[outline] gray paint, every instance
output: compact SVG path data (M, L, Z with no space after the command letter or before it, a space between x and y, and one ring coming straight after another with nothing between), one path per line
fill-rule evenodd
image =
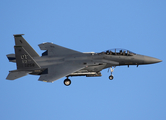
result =
M17 66L17 70L11 71L10 72L6 79L13 80L26 75L29 74L36 75L40 75L39 81L53 82L54 81L66 76L69 81L68 76L85 76L89 77L96 76L101 76L101 75L100 71L106 68L109 68L114 66L131 65L137 65L151 64L161 62L161 60L155 58L137 54L131 52L127 50L122 50L118 51L116 48L113 53L113 51L112 50L108 50L104 52L98 53L84 53L80 52L70 49L51 43L45 43L39 44L40 49L42 50L46 50L47 52L43 56L39 56L36 52L26 41L22 36L22 34L18 34L20 35L14 35L15 41L15 54L16 55L12 54L7 55L8 59L10 57L16 57L16 61L13 61L9 59L9 61L14 62L16 62ZM112 76L112 71L111 74Z

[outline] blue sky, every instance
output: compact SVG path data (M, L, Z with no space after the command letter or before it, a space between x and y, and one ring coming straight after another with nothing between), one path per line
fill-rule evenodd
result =
M162 0L142 0L138 1L128 0L124 1L120 0L63 0L59 1L55 0L30 0L26 1L22 0L2 0L0 3L0 18L1 54L0 101L0 120L38 120L36 119L44 120L56 120L54 119L63 120L69 119L74 120L102 120L141 120L166 120L166 86L165 76L166 56L166 1ZM13 63L9 63L6 54L14 53L14 41L13 34L25 34L24 37L35 50L41 55L43 51L39 49L38 44L45 42L50 42L82 52L98 52L113 48L126 48L136 53L150 56L164 60L161 63L136 67L137 66L129 66L118 67L117 66L113 74L115 79L111 82L108 78L109 74L107 69L102 71L102 77L93 78L79 77L71 77L72 83L69 87L64 86L63 82L64 78L58 80L53 83L38 82L38 76L33 76L29 75L13 81L6 80L6 76L8 75L8 71L16 69L16 65Z

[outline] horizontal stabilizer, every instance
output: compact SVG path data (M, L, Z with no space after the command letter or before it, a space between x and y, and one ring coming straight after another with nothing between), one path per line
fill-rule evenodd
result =
M21 77L25 76L29 73L31 72L29 71L10 71L6 79L9 80L14 80Z
M6 55L9 61L12 62L16 62L16 59L15 54L9 54L7 55Z
M52 43L44 43L37 45L39 46L41 50L48 50L48 56L64 56L76 54L83 54L83 53L73 50L60 46Z

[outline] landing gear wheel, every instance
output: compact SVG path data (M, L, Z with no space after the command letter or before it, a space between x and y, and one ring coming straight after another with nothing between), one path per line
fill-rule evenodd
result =
M113 76L111 74L109 77L110 80L113 80Z
M112 79L114 78L112 74L116 66L114 66L112 67L114 68L110 67L111 75L109 77L110 80L114 80ZM109 71L109 70L108 69L108 71Z
M71 80L67 78L67 79L64 80L64 84L67 86L69 86L71 84Z

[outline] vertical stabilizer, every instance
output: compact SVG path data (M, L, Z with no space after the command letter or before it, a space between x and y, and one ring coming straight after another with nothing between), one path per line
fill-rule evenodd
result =
M35 57L40 57L38 54L28 43L28 42L21 36L25 34L16 34L15 36L14 34L15 42L15 46L22 46L30 55L30 56L34 58Z
M25 47L19 46L15 46L15 53L17 68L17 70L32 70L40 68L40 67L37 63L31 56L24 48Z

